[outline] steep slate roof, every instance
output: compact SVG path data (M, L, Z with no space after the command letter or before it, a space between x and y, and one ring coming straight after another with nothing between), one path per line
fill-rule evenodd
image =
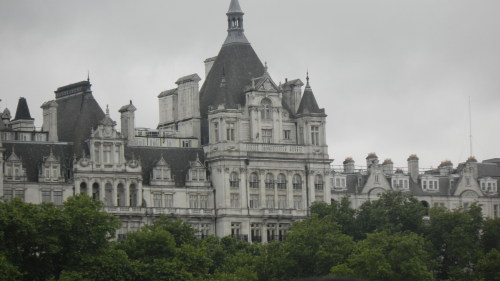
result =
M191 161L195 161L197 158L197 154L202 164L204 161L204 153L202 148L169 148L147 147L125 147L125 155L126 159L130 159L135 158L141 162L143 173L143 182L146 186L150 184L150 180L151 172L161 158L163 157L171 168L175 181L175 185L179 187L185 186L186 175Z
M73 152L73 144L49 143L45 144L41 143L23 142L12 142L4 141L3 145L6 150L3 155L7 158L12 154L12 150L14 149L17 156L18 156L22 159L23 167L26 168L27 178L29 182L37 182L38 180L39 170L44 158L49 156L52 148L53 155L58 159L61 160L61 165L62 167L61 172L67 181L67 176L66 169L72 168Z
M104 118L105 114L93 96L90 90L91 85L89 81L83 81L77 83L62 87L55 92L57 97L56 101L58 104L57 112L58 132L59 140L65 142L73 142L75 145L75 154L81 155L85 140L89 138L91 129L95 129L98 123Z
M320 109L318 105L312 90L309 84L309 78L307 78L307 83L298 109L297 112L298 115L311 114L325 114L324 109Z
M31 118L30 112L27 103L26 99L23 97L21 97L18 102L18 104L14 120L34 120L34 118Z
M478 177L500 177L500 166L498 166L492 163L491 164L489 163L484 164L482 163L478 163Z
M239 4L239 1L237 0L231 0L230 6L228 12L227 12L228 14L233 13L243 13Z
M217 106L225 103L225 96L223 91L221 91L221 81L224 75L227 92L232 96L232 100L237 104L244 105L245 101L244 87L251 85L252 78L263 76L265 69L262 63L253 49L250 44L230 44L222 47L200 91L200 108L202 116L207 116L209 106Z

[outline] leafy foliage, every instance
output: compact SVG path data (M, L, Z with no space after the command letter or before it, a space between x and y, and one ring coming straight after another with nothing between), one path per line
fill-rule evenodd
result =
M70 198L61 207L50 204L33 205L15 199L0 203L0 280L123 280L238 281L284 281L298 278L329 275L358 277L373 280L470 280L479 281L500 280L500 235L500 219L483 220L480 206L474 205L467 210L430 209L430 222L424 223L422 218L427 211L417 199L400 192L387 192L378 200L366 202L357 210L351 209L348 196L333 204L314 203L311 208L311 217L293 224L284 242L253 244L230 237L218 238L212 236L202 240L196 239L196 232L184 221L161 217L137 231L128 233L126 238L120 241L114 240L116 230L120 224L116 218L103 212L101 203L83 195Z

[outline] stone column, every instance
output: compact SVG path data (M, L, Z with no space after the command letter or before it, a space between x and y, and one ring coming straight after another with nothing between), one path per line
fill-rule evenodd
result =
M267 208L266 203L266 197L265 178L265 174L266 174L264 170L260 170L257 172L259 176L259 180L260 198L260 209Z
M105 180L100 179L102 180L100 180L99 189L99 195L101 202L106 203L105 200Z
M292 209L294 205L293 202L293 196L294 192L293 187L293 175L294 175L293 171L286 171L287 185L287 207L288 209Z
M74 184L74 186L75 190L74 195L80 194L80 184L81 184L80 180L75 179ZM0 172L1 174L1 170Z
M112 185L112 206L118 206L117 197L118 186L119 182L113 182Z
M142 184L142 180L140 181L138 181L137 190L137 207L142 207L143 195L142 197L143 188Z
M125 192L124 196L125 198L124 203L125 201L125 206L129 207L130 205L130 187L131 183L129 182L127 182L125 186Z

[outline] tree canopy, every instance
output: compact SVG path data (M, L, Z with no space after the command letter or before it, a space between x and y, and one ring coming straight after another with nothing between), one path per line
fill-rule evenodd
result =
M202 280L217 281L281 281L318 276L355 277L373 281L410 280L466 280L481 281L500 280L500 219L483 219L480 206L474 204L468 209L447 210L443 208L426 209L417 199L401 192L389 192L381 195L379 199L366 202L357 210L350 207L350 200L346 197L330 204L316 202L311 206L311 217L294 223L282 242L252 244L229 237L220 238L211 236L202 240L196 238L196 233L187 222L163 216L134 232L129 232L124 239L116 240L115 233L121 224L116 218L102 211L102 203L84 195L69 198L61 207L48 203L36 205L13 199L0 203L0 280L45 280L58 281L81 280L181 280L194 281ZM429 220L423 220L424 214L429 214Z

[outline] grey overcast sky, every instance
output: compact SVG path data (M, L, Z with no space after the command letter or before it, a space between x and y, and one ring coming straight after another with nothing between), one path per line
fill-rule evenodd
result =
M469 157L469 126L468 101L470 96L472 107L473 153L479 161L500 156L500 0L239 0L245 15L245 33L261 60L269 64L269 71L276 83L298 77L305 81L306 70L310 69L311 85L320 106L327 110L327 138L330 156L338 166L347 157L352 156L358 165L364 165L367 153L376 152L381 160L391 158L397 166L406 167L406 159L411 154L418 154L421 167L435 167L443 160L451 160L455 165ZM42 118L40 104L54 98L53 91L58 87L86 79L88 69L95 97L103 109L108 103L113 119L119 121L118 108L132 99L137 108L136 126L156 128L158 120L157 96L162 90L174 88L177 77L193 73L204 77L203 59L217 55L226 35L226 13L230 0L149 0L143 1L121 0L0 0L0 94L0 110L7 106L14 115L19 96L26 97L37 126L41 126Z

